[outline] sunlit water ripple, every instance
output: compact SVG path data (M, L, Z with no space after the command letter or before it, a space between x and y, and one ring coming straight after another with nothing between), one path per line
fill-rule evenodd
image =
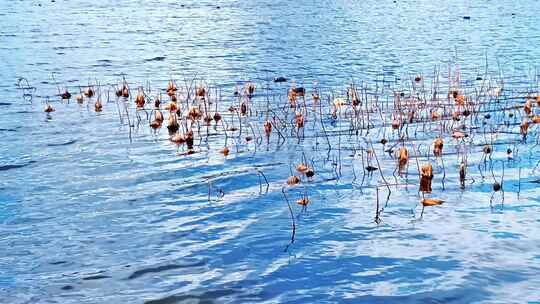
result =
M430 71L454 58L465 73L475 74L487 56L490 70L512 75L529 75L540 59L540 2L535 0L429 1L282 1L152 1L0 1L0 289L0 303L126 303L237 302L466 303L473 302L498 303L540 301L540 242L539 193L535 183L522 183L519 200L515 191L507 190L504 209L489 209L490 181L476 183L463 192L458 190L456 172L448 177L449 190L442 193L447 204L430 210L421 221L412 221L419 211L416 188L397 190L379 225L374 222L375 189L351 186L350 170L341 180L324 180L332 174L321 174L309 188L311 203L307 212L299 217L296 242L284 253L290 238L290 220L281 190L291 162L298 161L297 146L234 152L226 159L216 150L181 157L163 135L157 139L148 128L140 128L129 143L126 127L121 127L112 102L99 114L77 105L54 103L57 110L49 120L43 112L42 97L57 93L50 74L71 86L98 81L113 83L125 72L130 81L163 87L171 74L179 78L199 76L230 91L236 81L250 79L260 82L282 75L302 84L345 85L351 78L370 81L383 74L392 77ZM24 101L16 87L17 77L25 77L37 90L33 105ZM258 165L262 167L271 184L269 194L259 195ZM539 159L533 149L522 165L530 169ZM208 176L212 181L212 202L208 201ZM517 183L516 166L506 178ZM524 169L523 180L539 178ZM221 188L225 195L217 200ZM434 190L442 192L437 182Z

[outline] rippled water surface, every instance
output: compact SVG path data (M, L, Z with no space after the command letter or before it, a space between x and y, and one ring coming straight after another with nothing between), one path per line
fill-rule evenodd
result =
M316 81L323 86L346 86L349 81L398 80L417 73L431 73L437 64L444 72L449 59L460 64L464 76L482 72L487 57L490 72L531 80L540 59L540 2L535 0L445 1L441 0L289 1L82 1L0 1L0 303L203 303L276 302L299 303L326 302L376 303L516 303L540 301L540 203L538 185L539 171L531 170L540 159L537 145L520 145L520 161L506 165L505 203L490 209L491 179L483 181L475 168L473 174L477 181L461 192L457 181L456 158L448 155L445 191L437 178L433 188L447 203L427 210L420 222L417 187L395 188L379 224L374 222L377 176L361 188L353 181L352 165L361 168L361 161L349 150L339 156L347 159L342 178L336 179L324 149L324 137L318 145L311 138L298 145L294 139L283 145L238 144L226 158L218 152L225 139L217 135L192 155L179 155L163 130L156 136L148 127L135 129L130 143L127 126L120 124L114 102L106 103L102 114L75 103L59 103L54 78L74 91L89 83L117 83L124 73L134 87L150 82L152 87L164 87L170 76L180 79L202 78L223 90L224 99L230 98L235 82L250 79L262 88L268 79L282 75L309 87ZM313 181L289 191L291 201L307 190L311 202L306 213L296 203L296 242L284 251L291 238L291 219L281 191L291 166L301 161L303 151L320 169ZM23 76L36 88L32 104L25 100L15 84ZM264 172L270 184L268 193L260 193L260 171ZM57 111L48 117L42 110L47 95ZM286 91L287 84L270 84L277 91ZM505 145L497 150L504 160ZM380 161L394 164L387 155Z

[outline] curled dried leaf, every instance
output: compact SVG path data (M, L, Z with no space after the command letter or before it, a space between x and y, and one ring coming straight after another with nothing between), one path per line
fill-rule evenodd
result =
M426 198L422 200L422 205L425 206L434 206L443 204L444 202L443 200L430 198Z
M298 184L300 182L300 178L298 176L292 175L293 176L289 176L287 180L287 184L291 186L294 185Z

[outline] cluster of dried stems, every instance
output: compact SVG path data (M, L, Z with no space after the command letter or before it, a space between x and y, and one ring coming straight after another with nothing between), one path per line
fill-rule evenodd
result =
M513 85L512 79L490 76L487 71L473 80L463 81L458 65L452 64L444 75L437 67L431 76L416 75L404 80L371 84L351 81L343 90L323 89L315 84L309 89L294 82L284 84L285 78L276 78L274 86L268 81L257 84L251 81L240 83L231 91L196 78L180 81L171 77L162 89L152 88L149 83L136 87L123 78L118 83L104 87L98 82L79 87L74 99L79 104L93 105L95 112L104 111L104 105L115 104L120 124L128 126L130 142L134 132L146 124L157 138L165 126L168 140L176 145L178 155L188 155L216 148L225 158L234 151L241 154L246 146L256 152L259 147L280 151L283 145L296 147L296 151L301 151L301 157L289 162L290 174L283 183L282 192L292 219L292 235L290 245L294 242L296 227L294 209L288 199L289 188L304 186L295 203L302 207L300 213L305 212L310 202L308 186L316 182L315 171L320 175L320 181L342 180L344 167L352 170L352 185L361 189L374 188L377 194L375 222L379 223L393 188L417 185L423 216L425 207L439 205L445 202L433 193L445 189L447 171L445 161L453 162L457 178L454 184L462 190L475 181L473 159L478 158L477 171L482 180L486 179L485 172L491 171L493 193L490 200L491 207L496 193L500 193L504 204L504 161L495 159L495 152L505 151L508 162L517 157L517 147L535 137L533 144L538 146L540 97L536 77L525 86ZM26 81L20 80L19 85L25 99L31 102L32 88ZM68 101L73 97L67 86L58 87L58 97ZM379 205L379 189L387 188L388 197L384 206ZM269 182L261 169L257 169L262 194L262 176L269 190ZM47 99L44 111L50 113L56 110ZM361 162L362 182L357 182L357 166ZM493 168L498 160L502 163L500 171ZM434 188L433 180L441 181L441 187ZM416 168L416 173L408 169L412 161ZM387 179L389 172L393 172L393 184ZM417 179L411 180L408 176L417 174Z

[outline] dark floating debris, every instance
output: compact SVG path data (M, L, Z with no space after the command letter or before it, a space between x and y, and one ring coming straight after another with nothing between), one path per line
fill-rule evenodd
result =
M301 87L297 87L299 88L294 88L292 89L294 93L298 95L299 96L304 96L305 94L305 88Z
M275 77L274 80L275 83L287 82L287 78L286 78L282 76L277 76L279 77Z
M373 166L368 166L365 168L368 172L372 172L378 170L378 168Z
M67 91L67 89L61 94L61 98L65 100L68 99L70 99L72 95L71 94L71 93Z

